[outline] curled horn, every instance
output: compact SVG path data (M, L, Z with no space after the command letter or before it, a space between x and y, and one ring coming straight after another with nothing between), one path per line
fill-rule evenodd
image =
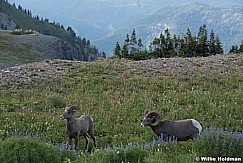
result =
M151 111L149 110L145 110L144 112L144 116L145 116Z
M155 126L159 124L160 120L160 115L158 113L154 111L151 111L149 112L144 116L148 118L155 117L156 121L156 122L149 125L154 126Z
M67 106L68 111L70 108L72 111L76 111L79 110L81 112L80 108L76 105L71 105Z

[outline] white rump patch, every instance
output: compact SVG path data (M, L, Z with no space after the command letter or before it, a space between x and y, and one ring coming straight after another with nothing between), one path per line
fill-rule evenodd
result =
M191 120L193 124L193 127L194 125L197 129L198 128L199 133L198 133L200 136L202 129L202 125L197 121L193 119L191 119Z

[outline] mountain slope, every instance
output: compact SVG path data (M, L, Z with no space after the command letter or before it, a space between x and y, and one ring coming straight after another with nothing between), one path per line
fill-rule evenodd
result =
M205 1L197 0L131 0L91 0L84 0L62 1L54 0L50 1L16 0L9 0L9 2L23 5L24 7L32 10L37 14L47 17L54 21L60 21L66 24L71 24L77 33L82 36L89 37L94 45L98 47L108 55L112 55L116 41L123 43L126 33L131 33L132 29L136 29L140 34L139 37L147 44L170 24L173 33L180 36L188 27L192 28L192 32L197 32L198 28L203 24L206 24L209 30L214 29L215 33L219 35L226 53L227 53L231 45L240 43L242 39L242 34L240 33L242 30L242 8L235 6L242 6L242 0L203 0ZM195 4L196 3L201 3L206 4L206 8Z
M3 30L4 29L8 29L12 30L16 28L26 30L31 29L37 31L42 34L56 37L62 40L63 40L65 45L68 44L68 47L73 50L69 51L64 51L64 58L67 59L80 60L84 60L88 61L93 60L99 55L99 52L97 48L92 46L89 41L84 38L77 37L75 32L74 31L71 27L68 27L67 30L61 25L59 23L51 22L50 23L48 19L45 19L37 17L33 17L30 11L19 7L18 10L16 7L9 4L3 0L1 0L0 7L0 16L1 14L4 19L0 19L0 24ZM57 56L54 56L50 58L54 58Z
M11 34L11 31L1 30L0 31L0 69L15 65L16 64L22 64L30 62L40 61L46 59L58 59L56 58L65 59L71 59L73 53L76 53L76 50L71 46L62 40L58 38L51 36L36 34L15 35Z

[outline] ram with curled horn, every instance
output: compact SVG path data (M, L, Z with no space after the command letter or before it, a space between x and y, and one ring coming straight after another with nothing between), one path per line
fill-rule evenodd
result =
M144 113L144 119L142 120L141 127L150 126L153 131L158 137L162 135L163 135L163 139L166 140L169 136L173 137L172 136L176 137L177 141L187 141L187 140L196 138L200 135L202 130L202 126L199 122L194 119L176 120L175 121L171 120L162 120L160 119L160 115L156 112L155 111L145 110Z

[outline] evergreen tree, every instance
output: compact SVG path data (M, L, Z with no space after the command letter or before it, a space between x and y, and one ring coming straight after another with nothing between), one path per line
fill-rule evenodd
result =
M124 44L121 51L122 55L122 58L128 58L129 57L129 53L128 46L127 44Z
M90 46L91 44L90 40L87 40L87 44L85 45Z
M166 56L167 48L166 50L167 46L166 43L166 39L164 35L162 34L164 33L161 33L158 41L159 45L159 55L157 56L161 57L165 57Z
M162 54L161 49L160 39L159 38L155 38L152 43L151 45L152 49L151 47L153 55L156 57L162 57L161 54Z
M239 50L237 45L233 45L230 50L229 53L235 53L233 54L239 53Z
M207 56L208 50L207 37L207 33L206 26L204 23L204 25L200 27L198 34L197 41L198 43L197 48L197 52L199 56Z
M130 46L131 50L130 53L132 55L139 50L137 50L137 45L136 32L134 28L133 30L130 41Z
M18 8L21 12L23 10L22 6L18 5Z
M126 34L126 39L125 37L124 45L122 49L124 50L124 54L126 55L123 55L127 57L125 57L126 59L129 55L129 53L130 41L129 34ZM125 46L126 46L126 47L125 48Z
M129 38L129 34L127 34L125 40L125 44L128 45L129 45L130 39Z
M102 57L105 58L106 58L106 53L103 51L101 54Z
M174 50L176 53L177 55L179 53L180 49L180 41L179 43L180 38L176 38L178 37L174 34L172 41L173 42Z
M212 29L210 36L209 47L209 51L210 55L215 55L216 53L216 49L215 38L213 30Z
M197 47L197 43L195 38L193 37L189 28L188 28L186 33L185 40L185 45L183 51L184 57L192 57L197 56L196 51Z
M174 55L174 48L173 43L171 37L171 35L168 28L165 30L165 40L166 44L165 47L166 45L165 53L165 57L173 57Z
M116 46L114 50L114 56L118 58L121 58L121 48L118 42L117 41Z
M243 53L243 39L239 48L239 52L242 53Z
M141 52L143 46L142 41L139 37L138 42L138 51Z
M215 50L216 54L223 54L224 52L223 51L222 44L218 36L216 36L216 49Z

